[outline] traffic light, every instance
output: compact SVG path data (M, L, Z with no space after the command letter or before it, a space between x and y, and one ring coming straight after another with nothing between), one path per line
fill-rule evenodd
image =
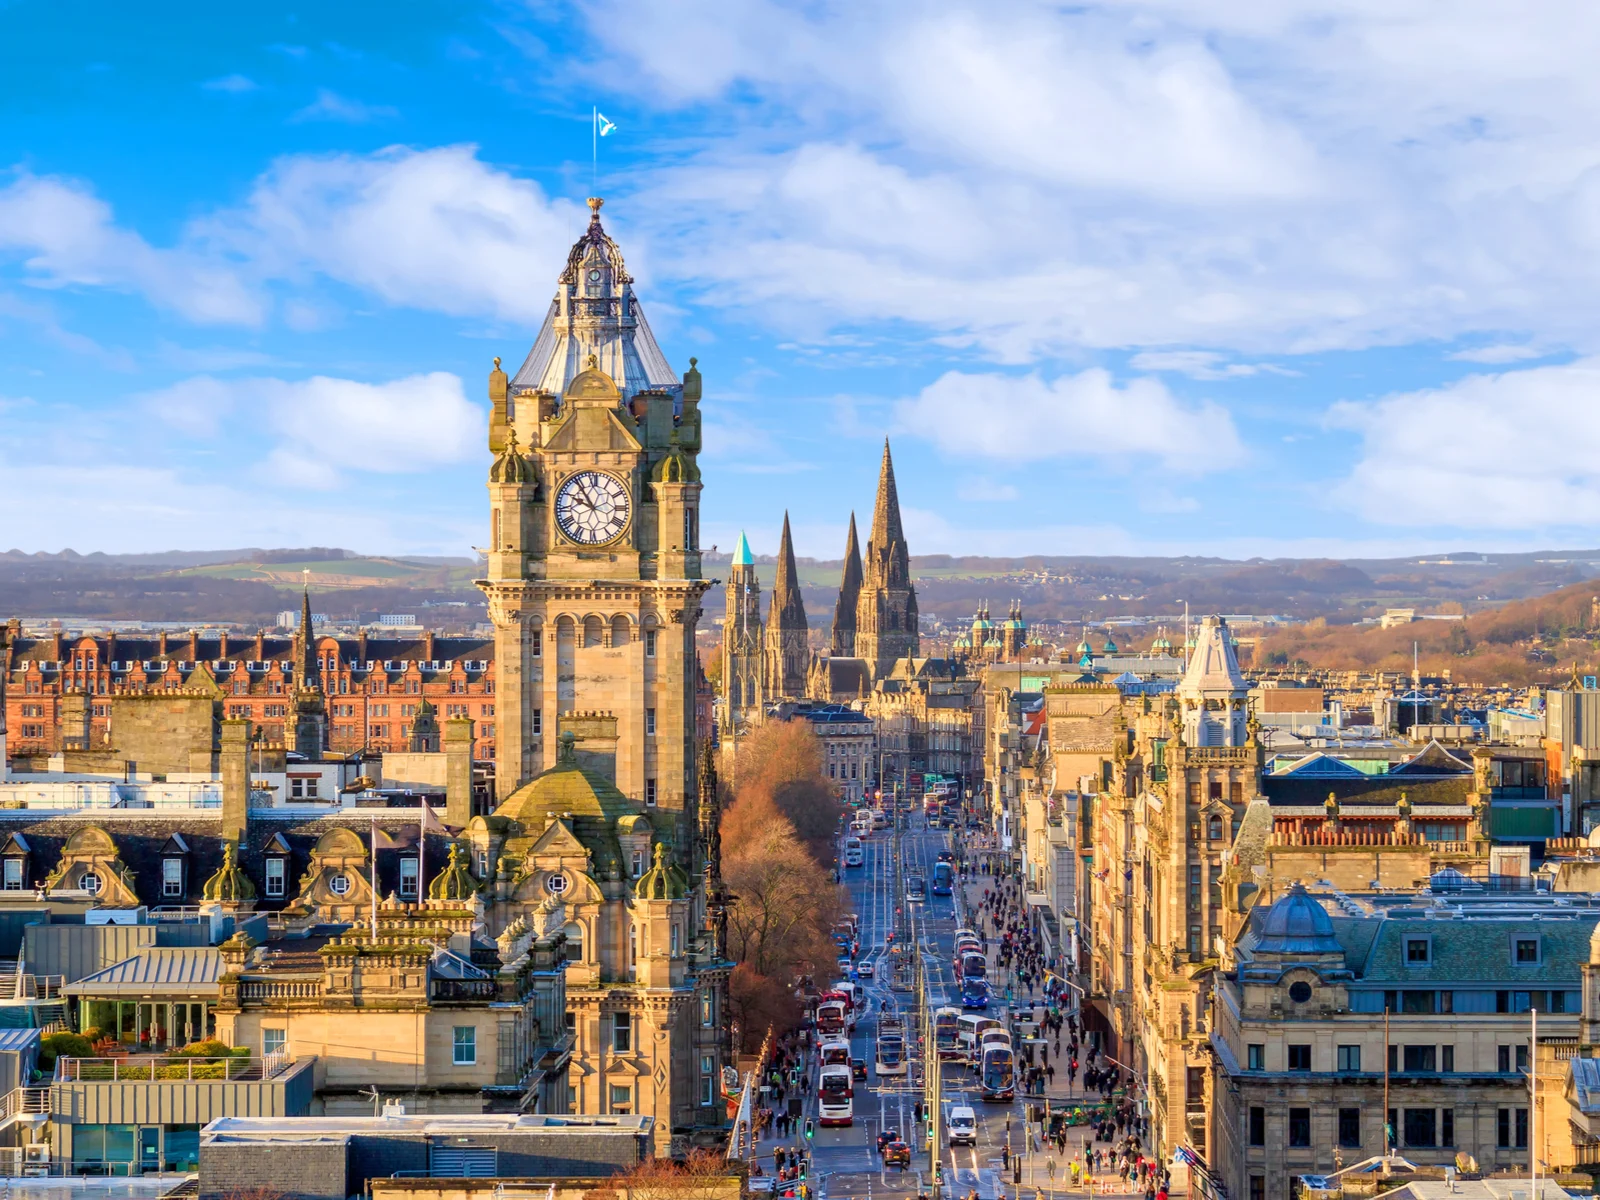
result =
M804 1133L805 1138L809 1140L814 1138L814 1121L808 1117L805 1122Z
M806 1181L808 1172L808 1164L806 1159L801 1159L799 1166L799 1177L801 1181Z

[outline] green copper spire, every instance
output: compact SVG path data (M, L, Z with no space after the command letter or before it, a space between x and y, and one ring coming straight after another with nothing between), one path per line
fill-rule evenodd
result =
M753 566L753 557L745 534L742 530L734 553L731 566Z

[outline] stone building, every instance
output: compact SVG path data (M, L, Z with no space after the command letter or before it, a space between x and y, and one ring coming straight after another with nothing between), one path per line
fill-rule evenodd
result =
M220 800L150 811L38 806L0 810L0 856L18 860L0 879L120 905L229 904L267 911L288 932L325 931L324 960L343 963L333 988L357 987L352 973L377 965L396 1005L419 1012L430 992L401 960L434 963L438 949L420 934L399 957L361 940L374 908L426 924L438 914L409 915L422 893L471 911L467 965L496 973L524 951L521 936L562 905L570 1000L559 1018L539 1018L545 1044L571 1033L578 1048L563 1082L582 1111L650 1115L661 1150L715 1138L725 1123L719 1080L728 1058L726 929L714 767L696 739L696 664L693 643L703 593L698 536L701 377L692 363L681 382L673 377L645 322L619 249L600 224L598 199L587 230L571 250L545 323L517 376L490 372L489 556L484 589L494 625L497 740L494 812L474 817L471 801L473 719L443 692L439 725L447 799L443 825L421 807L321 807L302 795L266 800L254 785L251 720L228 714L231 691L215 686L203 649L153 674L176 685L152 694L185 710L152 728L220 784ZM359 658L348 676L305 618L299 645L262 674L277 682L283 742L320 759L353 686L371 687L388 667ZM87 691L92 666L56 655L57 673ZM253 1037L248 993L239 994L241 1028ZM295 1019L313 1023L315 1003ZM380 1036L403 1036L388 1022Z
M855 628L855 655L870 664L874 681L888 676L901 659L917 657L920 648L917 599L910 573L909 552L903 531L889 442L885 441L872 526L864 557Z
M1269 905L1258 905L1216 972L1208 1034L1211 1060L1188 1071L1181 1100L1200 1145L1234 1196L1257 1200L1295 1196L1295 1176L1333 1172L1389 1149L1421 1167L1453 1166L1459 1153L1472 1156L1483 1170L1527 1171L1529 1150L1530 1009L1539 1012L1540 1059L1580 1045L1598 908L1556 905L1549 896L1506 897L1462 890L1448 871L1437 890L1418 898L1308 891L1292 883ZM1548 1164L1571 1162L1572 1133L1559 1104L1562 1064L1551 1062L1555 1086L1542 1085L1540 1156Z
M737 740L740 732L749 730L761 722L765 692L765 658L760 584L746 535L742 531L731 562L725 593L726 600L721 642L722 656L723 728L730 743Z
M289 637L264 631L251 636L193 631L185 638L167 634L27 637L13 618L0 645L0 672L5 678L4 719L8 753L20 769L68 749L102 749L112 742L112 698L119 695L170 695L178 692L203 693L230 718L248 720L266 745L293 743L292 693L306 675L296 665L310 661L325 697L326 749L336 753L404 751L420 705L427 702L446 717L467 717L474 721L474 758L487 764L496 760L495 651L490 639L424 634L416 638L312 636L307 660L301 655L302 632Z

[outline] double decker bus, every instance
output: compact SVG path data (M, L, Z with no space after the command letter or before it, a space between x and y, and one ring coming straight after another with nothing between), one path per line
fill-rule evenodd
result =
M828 1040L846 1035L848 1021L850 1014L850 1001L844 994L837 992L828 992L819 997L816 1009L816 1024L819 1035Z
M820 1072L818 1086L818 1106L820 1123L824 1126L853 1126L853 1085L850 1065L825 1065Z
M1015 1099L1015 1075L1013 1051L1009 1045L991 1043L983 1048L981 1052L979 1079L981 1098L987 1102L1005 1102Z

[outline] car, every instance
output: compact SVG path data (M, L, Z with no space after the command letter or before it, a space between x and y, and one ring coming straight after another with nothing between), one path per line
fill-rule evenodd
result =
M947 1142L951 1145L963 1144L976 1145L976 1113L970 1106L955 1105L951 1107L947 1121Z
M866 978L871 978L875 976L875 968L872 960L867 960L859 963L858 970L861 977Z
M865 1060L861 1058L853 1058L850 1060L851 1066L852 1077L857 1080L865 1081L868 1076L868 1068Z
M881 1154L885 1147L893 1142L901 1140L897 1130L889 1129L884 1129L877 1135L877 1149Z
M943 849L938 852L937 857L937 861L951 862L954 861L954 855L952 851L947 849Z
M896 1165L909 1170L911 1159L911 1149L904 1141L897 1139L886 1145L882 1152L884 1167Z

